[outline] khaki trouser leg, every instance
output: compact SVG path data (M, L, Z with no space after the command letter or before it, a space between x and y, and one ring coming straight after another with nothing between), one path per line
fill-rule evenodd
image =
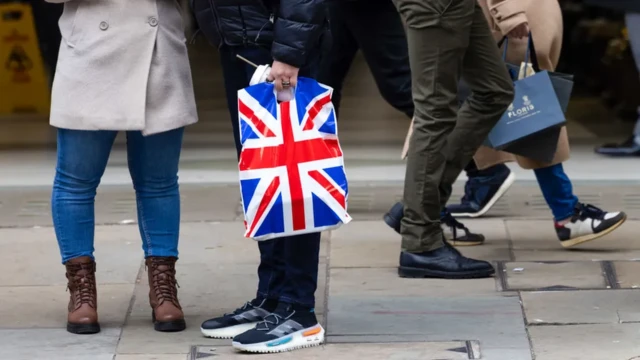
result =
M475 0L396 0L396 4L408 25L407 34L412 72L415 121L408 152L404 199L405 209L401 232L403 237L402 246L404 251L419 252L434 250L444 245L440 217L442 207L450 195L452 184L512 100L513 87L482 12ZM458 114L457 103L457 89L459 78L463 75L474 93Z

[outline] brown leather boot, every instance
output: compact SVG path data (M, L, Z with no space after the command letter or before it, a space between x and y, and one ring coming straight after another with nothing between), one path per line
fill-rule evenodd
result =
M186 326L183 312L178 300L175 264L177 259L174 257L149 257L146 260L150 289L149 298L152 309L152 317L156 331L167 332L175 332L184 330Z
M100 326L98 320L96 282L95 276L96 266L95 262L89 257L80 257L69 261L65 264L66 268L66 276L68 280L68 290L70 293L70 299L68 307L68 316L67 331L76 334L94 334L100 332Z

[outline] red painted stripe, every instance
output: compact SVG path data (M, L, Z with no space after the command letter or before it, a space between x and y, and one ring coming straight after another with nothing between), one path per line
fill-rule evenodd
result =
M309 176L313 179L330 193L331 195L343 208L346 207L346 200L344 195L340 193L338 189L332 185L330 181L322 174L318 170L314 170L309 172Z
M303 130L309 130L313 129L315 125L314 123L315 119L324 106L331 102L330 94L324 97L317 100L313 106L308 112L309 115L304 126Z
M250 237L253 233L259 221L262 217L277 192L278 188L280 185L280 181L279 177L275 177L271 183L267 188L263 197L259 205L259 206L248 233Z
M295 161L292 153L285 151L283 155L287 158L286 165L291 199L292 213L293 230L301 230L306 228L305 214L304 197L302 189L301 177L299 171L298 165L301 161ZM295 141L293 133L291 114L291 102L285 102L280 104L283 139L284 144L291 147L289 149L295 150Z
M245 104L240 100L238 102L239 112L250 121L263 136L268 137L275 137L275 135L267 126L263 121L263 120L256 116L253 110L251 109Z

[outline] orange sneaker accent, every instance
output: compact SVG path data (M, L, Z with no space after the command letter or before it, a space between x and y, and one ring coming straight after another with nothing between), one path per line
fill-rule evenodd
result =
M307 331L303 333L303 337L306 337L316 335L320 333L321 331L321 326L320 328L319 326L315 328Z

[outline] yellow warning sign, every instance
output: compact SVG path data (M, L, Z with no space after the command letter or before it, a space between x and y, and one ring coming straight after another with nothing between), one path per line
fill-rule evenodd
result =
M0 4L0 115L6 114L25 113L48 114L50 105L50 92L48 80L45 73L33 19L31 8L28 4L14 3Z

